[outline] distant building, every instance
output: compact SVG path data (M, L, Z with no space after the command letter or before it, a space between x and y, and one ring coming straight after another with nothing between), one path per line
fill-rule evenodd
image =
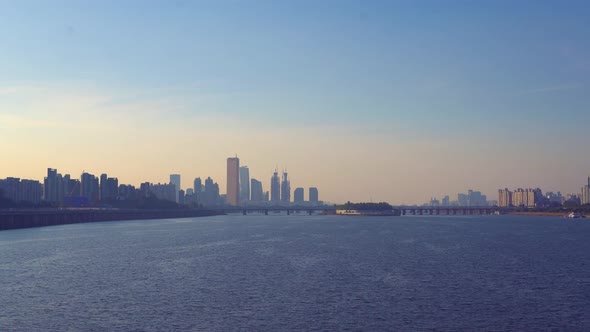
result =
M535 190L531 189L525 189L519 188L512 193L512 202L514 206L519 207L535 207L537 202L536 199Z
M136 189L134 186L121 184L122 185L119 185L117 197L120 199L125 200L135 199L136 197Z
M240 188L240 199L242 203L247 203L250 199L250 194L251 196L250 190L251 190L250 186L250 182L249 169L247 166L243 166L239 168Z
M582 205L590 204L590 177L588 177L587 182L587 184L582 187L581 192L580 201Z
M145 182L140 184L140 190L141 194L143 197L147 197L149 196L151 192L150 189L151 185L149 182Z
M262 182L252 178L250 182L251 182L251 201L254 202L261 202L264 200Z
M227 158L227 182L226 199L228 204L234 206L238 206L240 203L240 195L239 172L239 158L235 157Z
M91 174L85 172L81 174L80 187L81 185L80 196L82 197L86 197L90 203L97 203L99 200L99 179L95 176Z
M318 204L319 202L319 198L318 189L314 187L310 187L312 188L309 188L309 202L313 204Z
M99 197L100 201L111 201L117 199L118 191L118 178L110 178L105 174L100 175L100 192Z
M35 204L40 204L43 192L43 187L39 181L16 178L10 177L0 181L0 190L3 194L4 197L9 199L15 203L21 203L25 202Z
M179 191L181 188L181 175L179 174L170 174L170 184L173 184L175 187L175 202L179 203Z
M288 179L288 174L287 172L283 172L283 176L281 184L281 202L284 203L290 203L291 197L290 182Z
M443 197L441 202L441 206L447 207L450 206L450 197L447 195Z
M182 205L186 204L185 203L185 191L181 189L180 189L178 193L178 203Z
M299 187L294 190L294 203L299 204L303 203L304 201L304 188Z
M277 203L280 201L280 179L277 172L276 169L271 178L270 202Z
M482 195L482 193L478 191L468 190L467 194L461 193L458 194L458 202L459 206L469 207L473 207L488 206L486 195Z
M501 207L508 207L513 206L513 193L507 188L503 189L499 189L498 192L498 206Z
M80 197L80 180L75 179L71 179L70 175L68 174L67 174L63 176L64 190L64 198L79 197Z
M545 195L546 199L552 204L563 204L565 200L566 199L562 196L561 192L554 193L552 192L547 192Z
M59 205L63 200L64 195L63 190L63 183L61 174L57 173L57 169L47 168L47 175L44 180L44 186L43 199L46 201L55 205Z
M199 194L203 191L201 179L202 178L198 177L194 179L194 185L193 187L194 193L198 195Z
M204 190L202 194L202 198L198 201L205 206L214 206L219 205L220 196L219 195L219 188L218 184L213 181L209 176L205 181Z
M176 185L172 183L167 184L163 184L157 183L159 184L150 184L149 189L151 194L152 194L157 198L161 200L171 201L172 202L176 202L177 197L178 197L176 189Z
M465 206L465 207L469 205L468 195L460 193L456 196L458 196L458 200L459 206Z

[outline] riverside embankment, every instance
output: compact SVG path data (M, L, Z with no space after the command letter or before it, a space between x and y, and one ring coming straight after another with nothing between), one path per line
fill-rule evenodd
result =
M221 211L201 209L171 210L146 210L130 209L126 210L116 209L32 209L30 210L0 210L0 230L16 229L78 223L131 220L159 219L172 218L184 218L212 216L225 214Z

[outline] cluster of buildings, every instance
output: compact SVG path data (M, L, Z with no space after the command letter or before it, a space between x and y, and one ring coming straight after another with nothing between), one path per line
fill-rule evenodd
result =
M184 205L195 206L217 206L230 205L235 206L258 205L321 205L317 188L309 188L308 201L305 201L304 188L296 188L291 199L291 187L287 172L283 172L281 179L276 170L272 175L270 192L263 190L262 182L249 176L249 170L247 166L240 167L239 158L227 158L227 190L225 195L220 194L219 184L209 177L203 183L200 177L194 179L192 188L181 189L181 174L171 174L169 183L153 183L145 182L140 184L139 189L132 185L120 184L116 177L109 177L106 173L98 176L85 172L81 174L80 179L74 179L69 174L61 175L56 169L48 168L43 183L35 180L28 180L10 177L0 181L0 193L6 198L17 204L30 204L37 205L44 203L53 206L80 207L93 206L108 206L121 201L129 201L152 197Z
M469 190L467 193L461 193L457 194L457 200L451 201L448 195L444 196L441 200L435 198L431 198L430 202L424 205L432 206L453 207L482 207L490 205L490 202L487 201L487 197L479 191Z
M0 191L4 193L4 197L16 203L27 203L36 205L40 203L43 193L43 187L39 181L31 180L9 177L5 179L0 180Z
M540 188L525 188L527 189L519 188L513 191L512 191L507 188L498 190L498 207L525 207L530 208L537 207L558 206L566 204L579 205L586 205L590 204L590 177L588 177L587 184L582 187L580 194L572 194L562 195L561 192L547 192L544 194Z
M530 188L522 189L524 188L519 188L513 191L511 191L507 188L503 189L499 189L498 194L498 207L526 207L530 208L539 206L544 199L542 191L538 188L534 189Z
M229 205L236 206L259 205L318 205L323 203L319 199L318 189L315 187L308 188L308 201L305 200L305 189L301 187L296 188L293 192L293 200L291 197L291 184L286 171L283 171L281 178L277 170L275 170L270 179L270 191L264 191L262 182L256 179L250 177L249 167L240 165L238 157L231 157L227 159L227 193L226 200Z

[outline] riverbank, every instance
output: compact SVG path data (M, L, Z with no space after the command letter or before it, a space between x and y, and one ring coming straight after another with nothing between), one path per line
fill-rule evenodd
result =
M156 219L179 218L187 218L213 216L226 214L222 211L202 209L157 210L147 210L131 209L127 210L111 209L34 209L30 210L0 210L0 230L18 229L79 223L113 221L140 220Z

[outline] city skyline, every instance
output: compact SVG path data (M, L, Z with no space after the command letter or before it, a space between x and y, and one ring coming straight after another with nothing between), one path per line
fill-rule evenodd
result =
M174 184L177 189L175 189L176 202L178 203L178 190L194 190L194 185L201 180L201 175L192 177L193 181L183 187L177 187L176 182L180 182L180 178L185 176L181 174L169 174L166 176L170 181L166 181L147 179L144 177L137 183L133 182L121 181L119 177L106 177L111 172L96 172L83 170L80 175L80 179L74 177L72 179L78 181L82 191L85 191L84 180L87 176L91 176L98 183L104 179L110 181L114 179L115 183L136 186L138 189L142 183L148 182L154 184ZM562 194L564 199L568 196L577 196L583 202L587 202L590 195L586 193L590 191L590 175L587 178L587 184L579 181L577 185L578 190L568 191L558 189L543 189L544 192L552 193L555 192ZM286 172L281 173L276 170L271 174L276 174L278 180L277 185L276 200L272 199L272 188L273 176L267 181L260 181L261 184L271 196L269 196L269 201L279 202L283 201L282 194ZM521 186L510 184L505 189L498 187L492 193L488 194L484 192L476 191L479 195L483 193L484 200L487 198L489 202L494 202L499 203L501 200L498 195L498 191L505 190L510 187L517 191L526 188L523 190L535 190L543 187L534 185L530 186ZM456 194L449 199L449 194L431 195L433 194L422 193L422 197L428 197L430 202L438 201L440 205L445 198L456 202L461 200L462 191L472 191L471 189L467 190L463 189ZM239 201L244 202L239 196L242 190L240 179L241 177L239 173L241 169L247 169L249 174L250 168L247 166L239 167L239 158L233 158L229 157L226 162L226 167L231 159L238 159L238 183L237 192ZM4 176L0 174L0 179L16 178L27 181L39 181L42 183L45 175L39 178L28 178L11 175ZM223 176L218 178L208 176L209 179L214 178L220 186L227 187L227 182L222 180L227 178L229 169L225 167ZM298 181L297 188L291 189L287 182L287 187L290 191L288 198L289 202L294 202L294 189L302 187L311 189L315 189L315 185L307 186L301 186ZM381 200L398 205L423 205L424 200L410 203L387 200ZM352 199L347 199L343 201L332 201L323 198L322 201L333 203L343 203ZM64 171L59 171L66 176L70 176L75 173ZM49 168L45 169L55 171L59 168ZM98 191L96 195L103 195L102 191ZM224 192L219 193L227 196L227 190ZM248 177L256 181L256 177ZM368 201L374 201L371 197Z
M77 3L68 1L0 3L2 15L0 77L0 149L3 153L0 178L43 179L45 167L53 167L69 173L115 174L120 183L167 182L169 174L177 173L187 180L206 173L226 189L224 158L237 152L248 160L251 176L267 185L274 164L290 169L296 187L319 187L325 201L386 201L401 204L420 204L431 197L476 188L489 197L496 197L498 188L537 188L571 194L580 192L580 180L590 174L590 161L579 148L587 139L590 84L588 3L573 0L559 6L545 1L497 2L415 2L305 1L290 2L196 2L170 1Z
M246 193L246 199L240 198L240 193L244 188L243 183L247 182L246 191L250 190L249 168L245 166L239 167L239 158L230 156L227 160L227 171L228 183L234 183L232 195L230 185L226 194L220 193L219 184L208 176L203 187L200 177L194 179L192 188L180 189L181 174L170 174L168 183L143 182L137 187L131 184L119 183L118 177L110 177L104 172L99 177L85 171L80 175L80 181L67 173L63 175L54 168L47 168L47 175L43 181L13 177L0 178L0 200L7 199L15 204L33 204L48 203L54 206L74 207L97 206L109 207L113 201L137 200L137 194L146 197L153 195L159 199L173 202L181 205L200 206L256 206L260 203L264 206L296 206L300 203L316 205L335 203L320 201L317 187L309 187L308 200L304 199L304 188L298 187L291 191L287 172L283 170L281 182L276 169L271 179L271 188L274 198L269 197L269 191L263 191L262 182L252 178L252 199ZM562 206L580 206L589 204L590 175L578 193L567 193L544 191L540 187L534 188L498 189L496 199L488 200L486 195L479 191L470 189L465 193L457 193L457 200L452 200L447 194L440 200L432 196L430 201L420 205L435 207L473 207L496 206L502 208L546 208ZM400 206L413 206L406 204L396 204ZM295 195L291 201L291 194Z

